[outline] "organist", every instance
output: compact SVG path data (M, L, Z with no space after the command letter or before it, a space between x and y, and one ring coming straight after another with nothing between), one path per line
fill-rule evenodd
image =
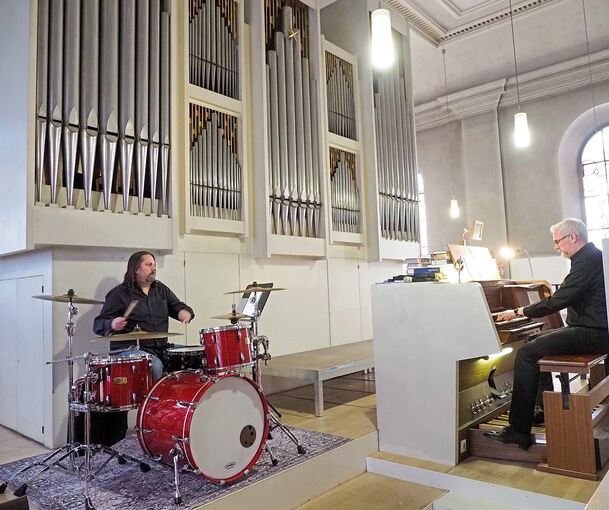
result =
M554 248L571 261L571 269L557 291L552 295L534 304L500 313L496 320L505 321L521 316L533 318L542 317L567 308L567 327L554 330L539 336L522 347L517 354L514 367L514 382L508 426L502 430L484 433L488 438L505 443L516 444L526 450L532 443L531 432L538 389L552 391L551 373L540 373L537 361L544 356L560 354L609 354L609 340L602 258L602 252L587 240L587 226L580 220L568 218L550 227L553 238Z

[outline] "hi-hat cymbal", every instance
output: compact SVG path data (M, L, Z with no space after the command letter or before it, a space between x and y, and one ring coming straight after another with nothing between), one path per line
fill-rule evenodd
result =
M237 290L224 293L227 294L237 294L257 292L264 292L279 291L286 290L285 288L273 287L275 288L270 288L255 286L251 287L247 289Z
M113 335L96 337L89 340L90 341L114 341L143 340L150 340L164 338L172 336L181 336L181 333L159 332L133 331L128 333L118 334Z
M230 313L211 317L211 318L225 320L223 319L230 320L250 320L254 319L251 316L240 313L234 312L235 313Z
M56 295L46 295L35 295L31 297L33 298L48 301L58 302L65 303L71 302L75 304L104 304L104 301L94 299L86 298L81 297L75 294L69 295L70 294Z

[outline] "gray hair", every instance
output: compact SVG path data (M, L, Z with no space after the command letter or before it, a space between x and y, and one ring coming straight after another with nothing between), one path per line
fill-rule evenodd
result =
M549 227L551 233L557 232L559 235L564 236L572 234L576 234L579 240L583 241L584 243L588 243L588 234L587 227L585 223L578 219L572 218L567 218Z

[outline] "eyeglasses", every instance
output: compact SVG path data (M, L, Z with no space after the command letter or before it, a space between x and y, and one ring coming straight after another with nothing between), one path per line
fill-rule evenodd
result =
M559 239L555 240L554 241L555 246L558 246L562 240L563 240L571 235L572 234L567 234Z

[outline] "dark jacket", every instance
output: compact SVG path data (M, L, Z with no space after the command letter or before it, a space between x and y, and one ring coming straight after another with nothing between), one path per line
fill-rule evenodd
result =
M597 329L608 329L607 312L603 270L602 253L593 243L588 243L571 257L571 269L563 282L553 295L534 304L524 307L523 312L527 317L541 317L567 308L567 325L573 327L585 327Z

